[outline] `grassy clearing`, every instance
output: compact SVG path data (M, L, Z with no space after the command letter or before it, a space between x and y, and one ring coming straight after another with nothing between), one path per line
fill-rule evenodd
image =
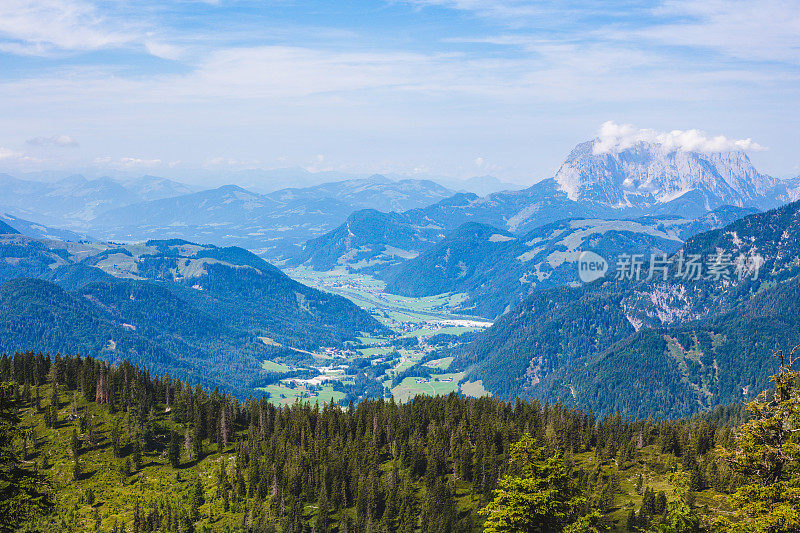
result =
M437 369L446 371L452 363L455 357L446 357L440 359L432 360L424 364L423 366Z
M368 348L360 349L359 351L363 356L370 357L378 357L392 353L395 349L392 347L376 347L372 348Z
M461 383L461 392L467 396L476 397L491 396L491 393L485 389L483 385L482 380L478 380L470 383L469 381Z
M375 337L366 335L367 336L361 336L357 337L358 341L362 344L367 346L380 343L385 342L385 339L379 337Z
M416 377L407 377L391 391L394 397L399 401L404 402L408 401L418 395L427 395L432 396L441 395L445 395L459 390L459 380L463 378L463 373L456 374L443 374L434 376L430 378ZM423 384L416 381L427 380Z
M281 373L288 373L290 370L289 366L268 360L265 360L262 365L263 369L270 372Z
M320 391L311 391L308 386L302 384L298 384L293 388L283 383L279 383L256 389L269 394L269 402L277 406L283 406L291 404L299 399L313 404L317 402L321 405L331 402L335 403L343 399L345 395L343 392L334 390L333 385L328 383L324 383Z

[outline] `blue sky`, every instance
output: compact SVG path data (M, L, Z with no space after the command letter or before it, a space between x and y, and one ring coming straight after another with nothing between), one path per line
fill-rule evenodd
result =
M800 6L797 1L615 2L596 1L436 0L323 2L253 1L2 0L0 8L0 170L15 172L93 167L96 171L191 175L191 169L222 173L237 169L291 167L359 173L382 172L466 177L487 174L527 184L552 175L575 144L593 137L606 120L664 131L695 128L734 139L750 138L767 149L750 154L760 170L780 176L800 174Z

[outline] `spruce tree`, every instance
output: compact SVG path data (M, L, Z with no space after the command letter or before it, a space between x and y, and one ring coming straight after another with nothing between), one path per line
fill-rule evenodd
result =
M168 458L170 465L174 468L178 468L180 465L180 445L178 433L174 431L170 431L170 440L168 448Z
M327 494L324 480L321 484L320 493L317 503L317 513L314 525L316 533L329 533L331 529L330 505Z

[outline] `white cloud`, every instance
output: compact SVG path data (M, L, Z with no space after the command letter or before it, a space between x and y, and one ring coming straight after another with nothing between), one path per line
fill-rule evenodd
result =
M166 41L163 28L159 28L158 23L148 16L148 10L142 6L138 9L126 11L126 2L94 2L90 0L1 0L0 5L0 50L20 55L50 56L63 51L83 51L132 46L146 50L150 55L171 60L179 59L183 54L183 49Z
M135 34L117 24L106 20L91 3L81 0L3 0L0 4L0 35L17 42L5 43L7 49L15 50L22 53L39 54L55 49L70 50L88 50L129 43L135 39Z
M120 169L143 168L151 168L161 166L163 160L159 159L148 159L133 157L124 157L116 159L108 156L94 158L94 164L105 167Z
M27 144L40 147L52 145L52 146L67 147L78 147L78 142L68 135L54 135L47 137L36 137L26 140Z
M168 43L151 40L146 40L144 43L145 48L151 55L165 59L174 60L180 59L183 55L184 50L180 47Z
M601 125L597 138L593 145L593 154L601 154L622 151L632 147L641 142L661 145L668 151L723 152L738 150L747 151L760 151L766 149L750 139L730 139L723 135L709 136L704 132L696 129L661 132L650 129L638 129L630 124L618 124L612 121L607 121Z
M554 5L563 9L565 4L558 2L532 2L528 0L405 0L408 4L420 7L429 6L436 6L465 11L473 12L480 16L507 20L511 25L518 26L525 20L540 17L548 13L552 13Z
M22 154L6 148L0 146L0 160L17 159L22 156Z
M665 16L671 20L679 19L680 23L665 24L636 32L640 38L659 41L666 44L710 48L731 56L752 60L786 61L800 64L800 12L796 1L776 0L705 0L701 2L694 0L668 0L654 10L656 14Z
M30 164L41 163L40 159L33 157L27 155L4 147L0 147L0 161L12 165L20 165L24 166Z

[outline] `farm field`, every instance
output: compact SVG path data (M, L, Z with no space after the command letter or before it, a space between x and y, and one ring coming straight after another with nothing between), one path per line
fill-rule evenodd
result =
M367 275L350 273L343 269L323 272L318 272L306 266L283 270L287 275L304 284L346 297L361 307L369 311L380 320L394 329L394 325L411 322L419 324L442 320L472 320L487 324L491 324L482 318L458 314L451 311L467 298L465 294L446 294L417 298L399 296L384 292L385 286L384 282Z
M273 374L287 374L284 378L257 389L269 395L269 401L276 405L287 405L299 400L321 403L347 401L368 396L393 395L397 401L406 401L419 394L432 395L445 395L453 392L481 396L487 393L480 384L466 383L462 389L459 384L464 374L448 373L454 357L445 357L429 361L423 365L430 377L406 377L392 388L393 377L413 368L430 358L430 352L437 347L426 341L438 334L457 335L483 330L492 324L484 319L456 314L451 310L465 298L464 294L449 294L420 298L410 298L384 293L385 283L366 275L354 274L341 270L318 272L306 267L285 270L288 275L305 284L346 297L373 314L376 318L396 333L389 336L362 335L350 346L327 355L324 350L313 353L314 361L303 364L293 361L264 361L262 367ZM358 376L365 369L372 384L355 386ZM298 378L296 372L308 374L303 378ZM338 390L334 390L334 382L339 382Z
M454 374L443 374L435 375L430 378L416 377L407 377L391 391L396 400L403 402L407 401L418 395L446 395L450 393L459 391L459 380L463 379L464 373L456 373Z

